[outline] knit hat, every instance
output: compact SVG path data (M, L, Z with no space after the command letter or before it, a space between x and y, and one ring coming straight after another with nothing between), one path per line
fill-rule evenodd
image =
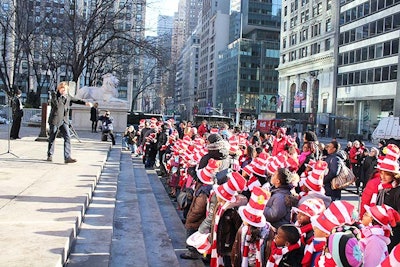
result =
M323 179L326 169L327 171L328 166L327 162L320 160L313 165L313 170L309 173L308 177L304 180L304 185L310 190L316 192L321 192L323 188Z
M228 178L227 182L221 185L214 185L213 188L217 196L223 199L228 202L235 202L236 200L235 196L237 193L237 191L243 191L246 185L246 180L240 173L236 172L232 172L227 174Z
M241 206L238 208L238 212L242 220L255 227L262 227L266 225L266 219L263 213L268 199L267 191L257 186L253 188L250 199L246 206Z
M378 159L378 164L377 168L380 170L385 171L396 173L399 173L399 165L398 160L400 156L400 150L396 145L392 144L388 144L383 150L383 152L385 156Z
M338 266L347 266L356 267L361 266L363 258L362 254L357 238L353 235L349 233L337 232L330 235L328 241L328 248L331 254L333 259Z
M202 183L210 185L214 184L214 179L213 179L219 167L217 162L215 159L211 158L208 161L207 165L204 168L197 170L197 176Z
M282 134L283 135L287 134L286 133L286 128L281 127L276 131L280 131Z
M323 201L321 199L317 198L311 198L306 200L298 207L294 207L293 206L292 211L296 213L296 214L300 212L306 215L311 218L311 217L316 216L322 213L325 209L325 205Z
M392 250L390 254L386 257L384 261L381 262L380 266L383 267L387 267L400 266L400 244L397 244Z
M203 234L198 231L197 231L187 238L186 243L190 246L195 247L198 251L199 253L203 254L208 252L211 247L211 244L208 238L209 234Z
M358 216L354 206L346 201L340 200L338 201L333 201L327 209L317 217L312 217L311 222L313 227L318 227L322 231L329 234L334 227L339 226L345 224L353 224Z
M365 210L373 217L375 221L384 226L390 226L395 227L398 221L399 222L400 220L400 214L395 210L391 207L387 205L374 205L372 206L364 205Z

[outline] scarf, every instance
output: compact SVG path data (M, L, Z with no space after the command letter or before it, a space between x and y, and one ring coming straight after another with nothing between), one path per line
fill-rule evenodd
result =
M227 202L223 205L218 205L217 210L215 215L214 224L212 235L211 254L210 267L219 267L224 266L223 258L219 254L218 256L217 247L217 236L218 224L220 219L226 208L229 203L230 202Z
M320 254L323 250L325 246L326 242L326 238L314 238L310 244L306 246L304 253L304 256L301 263L303 267L312 266L313 266L312 261L313 255L317 253Z
M311 223L309 223L305 225L300 227L299 228L301 235L301 239L300 239L302 244L306 245L310 245L312 242L313 238L311 237L307 240L306 241L307 234L311 231L313 231L313 228Z
M300 240L299 238L299 242L289 245L291 246L277 247L275 242L272 242L271 247L271 254L268 260L266 267L278 267L280 262L285 254L286 254L296 249L300 248Z
M248 267L249 262L248 260L250 248L251 243L250 245L249 241L251 238L251 231L249 226L248 225L244 225L242 229L242 252L241 250L242 256L242 260L241 267ZM263 239L261 239L252 245L255 245L256 249L256 257L255 266L257 267L261 267L262 265L261 249L260 249L262 242L263 244Z
M395 180L394 180L390 183L384 183L386 184L380 183L378 186L378 192L373 193L371 200L370 205L373 204L379 205L383 204L384 200L384 197L386 193L397 186L397 184Z

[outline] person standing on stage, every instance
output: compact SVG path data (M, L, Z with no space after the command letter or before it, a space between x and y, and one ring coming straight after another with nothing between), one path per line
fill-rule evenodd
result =
M81 99L76 98L69 95L68 92L69 87L67 82L64 81L59 83L57 87L57 91L51 91L51 97L50 101L51 109L50 114L48 119L49 127L49 137L48 142L47 161L51 162L54 152L54 141L59 130L64 139L64 163L75 163L76 159L71 158L71 152L70 133L69 129L70 125L69 117L70 103L80 104L92 107L93 106L91 102L87 102Z

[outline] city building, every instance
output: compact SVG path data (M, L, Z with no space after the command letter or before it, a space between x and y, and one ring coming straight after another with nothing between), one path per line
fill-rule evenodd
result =
M385 117L392 113L396 116L400 116L400 75L398 75L399 61L400 10L400 1L378 1L374 0L366 1L347 1L341 0L340 4L338 50L337 65L337 93L336 114L342 117L351 118L351 120L336 121L337 135L347 137L353 134L361 135L365 139L369 138L381 117Z
M229 29L229 13L230 1L225 0L221 1L211 0L203 2L200 37L199 73L199 83L197 93L198 112L201 114L208 114L211 110L216 108L216 88L217 66L217 60L219 51L223 50L228 45Z
M338 28L338 10L339 6L335 1L329 0L314 1L308 0L283 0L282 6L281 43L280 49L279 78L278 107L276 117L292 122L291 128L300 132L307 130L314 130L320 133L333 135L335 119L343 119L335 114L336 100L336 80L335 47Z
M262 2L249 0L251 1L232 1L231 6L229 35L230 44L223 50L219 53L218 62L217 95L216 103L223 108L224 114L236 118L236 124L243 120L251 120L265 118L275 118L277 106L278 78L278 73L276 69L279 63L280 26L281 6L281 1Z

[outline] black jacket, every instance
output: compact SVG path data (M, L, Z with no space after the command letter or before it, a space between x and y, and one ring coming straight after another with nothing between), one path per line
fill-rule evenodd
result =
M67 94L63 98L59 92L57 92L53 91L51 94L51 98L50 102L51 108L50 114L48 119L48 123L51 125L57 126L61 126L64 122L68 124L69 124L69 112L71 103L73 103L85 105L87 103L86 102L80 99L71 96Z

